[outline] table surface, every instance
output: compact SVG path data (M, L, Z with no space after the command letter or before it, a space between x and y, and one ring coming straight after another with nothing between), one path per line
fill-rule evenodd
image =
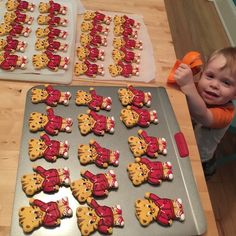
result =
M165 9L164 0L148 0L144 1L138 0L131 0L127 1L123 0L98 0L94 1L85 0L81 1L86 9L98 10L113 11L143 15L153 46L154 53L156 64L156 79L150 83L146 84L138 83L134 83L134 85L153 86L165 86L177 118L180 128L184 135L188 145L192 167L200 197L207 221L207 231L205 235L218 235L218 233L205 179L202 169L198 151L185 98L183 94L176 88L167 86L165 82L167 76L176 59ZM21 82L2 80L0 82L0 174L0 236L7 236L10 232L11 219L14 196L19 154L23 123L25 100L27 91L37 83ZM126 82L113 82L105 83L87 82L81 78L79 81L72 81L72 85L87 85L91 86L102 85L112 85L125 86Z

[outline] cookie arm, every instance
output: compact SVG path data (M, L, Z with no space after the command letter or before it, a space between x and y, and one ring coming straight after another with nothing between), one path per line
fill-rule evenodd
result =
M99 205L93 198L90 203L88 203L92 208L96 210L99 206Z
M37 166L34 170L38 173L44 178L45 178L45 171L46 171L43 167L39 166Z
M92 182L93 178L95 175L89 171L87 169L84 174L81 174L82 176L88 179Z
M44 141L46 145L49 145L51 142L50 138L46 133L42 133L40 136L40 138Z
M38 199L34 199L33 204L34 205L39 207L42 211L46 212L46 211L48 207L48 205L40 200Z
M170 220L167 215L163 212L160 212L157 217L157 219L156 217L157 222L161 223L163 225L168 225L166 226L170 225L169 220Z

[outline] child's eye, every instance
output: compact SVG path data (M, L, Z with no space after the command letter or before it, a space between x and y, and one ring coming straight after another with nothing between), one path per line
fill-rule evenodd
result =
M223 83L224 85L229 86L231 85L230 81L226 80L224 80Z

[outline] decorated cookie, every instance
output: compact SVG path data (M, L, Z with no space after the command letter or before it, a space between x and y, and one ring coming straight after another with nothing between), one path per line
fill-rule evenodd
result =
M104 26L96 22L88 21L83 21L81 24L81 31L84 32L90 33L90 35L102 34L107 35L108 35L109 29L109 27L108 26Z
M113 115L112 117L108 117L99 114L94 111L88 109L87 114L82 114L78 115L78 119L79 127L81 134L85 135L91 132L92 132L97 135L99 135L101 136L105 134L105 132L110 133L114 133L115 121Z
M80 161L80 163L84 165L92 163L94 163L98 166L103 168L107 168L109 164L110 165L117 166L119 165L119 151L117 150L113 151L102 146L94 140L90 140L89 145L81 144L78 148L78 157Z
M139 74L139 66L130 64L126 64L120 61L119 60L118 64L109 65L108 69L112 77L120 76L129 77L134 76L138 76Z
M132 105L139 107L143 107L145 105L149 107L151 105L151 101L152 97L150 92L143 92L143 91L133 87L132 85L128 85L127 88L120 88L118 91L119 98L123 106Z
M113 19L114 25L122 25L128 27L126 26L131 27L133 27L139 29L140 27L140 23L136 22L134 19L130 18L129 17L125 15L119 16L120 15L115 15Z
M68 9L67 8L67 7L55 2L52 0L48 1L50 2L40 2L38 8L40 13L47 13L56 15L60 14L64 15L66 14Z
M32 62L35 69L37 70L46 69L44 68L50 69L50 70L55 72L59 70L60 69L67 70L69 65L70 61L69 57L63 57L58 54L53 54L53 53L49 51L45 51L45 52L38 54L34 54L32 57Z
M21 36L28 37L31 31L32 30L28 27L24 27L23 25L14 23L11 24L7 23L1 23L0 26L0 36L3 36L8 35L17 37Z
M130 50L137 49L141 50L143 49L143 45L142 41L137 41L139 40L132 39L128 37L115 37L113 40L113 47L117 49L119 49L124 47Z
M76 104L79 105L86 105L92 110L99 111L100 109L109 110L107 111L111 110L111 107L112 101L111 97L104 97L100 95L97 94L94 88L90 88L89 92L84 91L82 90L78 90L76 94Z
M40 38L36 40L35 45L35 49L39 51L40 50L47 50L53 52L61 51L66 52L68 48L68 44L66 43L62 43L51 38L45 37L47 38L40 39Z
M112 234L113 230L113 227L117 226L122 227L124 226L124 220L122 216L122 211L120 205L117 205L113 207L109 207L104 205L99 205L94 199L89 197L87 200L89 207L78 207L76 211L77 221L78 226L83 236L87 236L91 234L96 231L97 231L102 234Z
M40 15L37 17L37 21L39 25L43 25L58 26L67 26L68 22L69 21L65 18L63 18L53 15L55 14L51 14L47 15Z
M37 28L35 33L38 38L42 38L47 37L53 39L61 38L62 39L66 39L68 35L68 32L63 30L61 30L57 28L51 27L53 26L47 26L49 27L41 28Z
M58 191L60 186L69 186L70 184L70 176L69 169L66 167L62 169L49 169L47 170L40 166L36 166L32 169L36 172L34 173L26 174L21 177L22 188L25 193L29 196L31 196L38 192L42 191L45 193L50 193Z
M60 132L59 131L71 132L71 128L73 123L71 118L63 118L54 114L54 110L50 107L47 107L47 114L45 114L37 112L33 112L30 114L29 123L29 127L31 132L36 132L42 130L46 131L48 134L52 135L56 135Z
M152 158L157 158L159 153L160 154L166 155L167 154L166 141L164 138L160 138L151 136L148 135L146 131L140 129L141 130L138 131L139 137L131 136L128 138L128 142L130 146L130 148L132 152L135 157L139 157L146 154L147 155Z
M31 25L34 19L33 17L26 14L22 13L18 10L10 12L7 11L4 16L4 19L5 23L9 23L10 24L14 22L18 24L27 24Z
M157 124L158 122L157 114L156 110L153 110L149 111L146 109L137 107L132 105L133 106L127 106L127 107L122 109L120 114L120 118L126 126L130 128L135 126L137 125L143 127L147 127L151 124L149 123Z
M92 196L97 197L104 197L108 195L109 194L109 190L118 188L118 183L116 179L116 176L113 170L110 170L106 173L102 173L96 174L96 175L87 170L83 170L82 169L81 174L83 178L72 182L71 184L71 188L73 196L80 202L84 202L88 199L87 198Z
M32 199L34 198L29 199L30 206L24 206L20 208L18 213L19 217L19 222L20 226L23 228L24 233L30 233L36 229L37 229L42 226L46 227L47 228L53 228L59 226L61 222L61 218L67 217L71 217L73 213L72 210L69 205L68 198L66 197L56 201L44 202L38 199Z
M29 140L28 146L29 144L28 153L31 161L34 161L40 158L45 158L46 161L52 162L56 161L58 157L62 157L66 159L69 157L69 145L68 141L61 142L56 140L52 140L46 133L42 132L40 135L40 139L33 138Z
M80 37L80 41L81 45L85 47L89 45L97 47L103 46L107 46L107 40L106 36L102 36L98 34L94 35L93 35L82 33Z
M185 217L183 208L182 201L180 198L174 199L174 200L166 198L161 198L156 195L148 192L144 194L146 199L140 199L136 200L135 204L136 216L138 219L141 225L146 226L148 226L151 222L155 221L160 224L164 226L171 226L174 220L184 221Z
M27 43L25 41L21 41L16 39L11 36L7 36L5 39L3 38L0 39L0 51L15 52L15 51L20 52L24 52L27 46Z
M138 34L137 30L135 30L129 26L119 25L115 25L117 26L114 26L113 32L115 37L123 36L124 37L130 37L136 39L137 39L137 34Z
M169 162L150 161L149 159L145 158L136 158L134 163L130 163L127 168L129 175L129 177L134 185L137 186L142 184L143 183L147 182L153 185L157 185L161 184L162 180L173 180L172 164Z
M4 70L8 70L12 71L18 68L23 69L25 69L26 68L27 58L26 56L19 56L15 54L10 54L10 52L4 52L0 53L0 69Z
M111 17L104 14L100 12L96 11L86 11L83 16L84 20L88 21L92 21L98 23L103 23L109 25L111 23L112 19Z
M74 70L75 75L78 76L85 75L91 77L96 77L98 75L103 76L104 74L104 69L103 65L99 65L94 63L91 63L87 60L83 61L79 61L75 63Z
M63 92L57 89L54 89L52 85L45 85L45 88L41 89L42 88L33 88L31 92L31 102L35 104L43 102L49 106L55 106L58 104L68 105L71 97L71 93L69 91Z
M33 12L35 8L35 4L31 3L27 1L21 0L7 0L6 5L7 12L8 11L13 11L18 10L23 12L28 11L29 11Z
M92 47L88 45L89 46L83 47L81 46L77 47L77 56L80 61L83 61L87 59L91 61L96 62L97 60L101 60L103 61L105 57L105 53L104 50L96 48L97 47Z
M117 63L120 61L123 61L127 63L140 63L140 55L139 53L135 53L132 51L128 51L127 49L123 48L119 49L114 49L112 52L112 57L116 64Z

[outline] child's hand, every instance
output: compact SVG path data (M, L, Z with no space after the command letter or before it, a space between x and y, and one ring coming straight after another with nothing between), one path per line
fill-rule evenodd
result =
M191 68L187 65L183 63L181 63L179 67L176 70L174 76L174 80L175 78L176 82L180 87L183 92L185 92L185 90L193 85L196 86L194 85L193 74Z

